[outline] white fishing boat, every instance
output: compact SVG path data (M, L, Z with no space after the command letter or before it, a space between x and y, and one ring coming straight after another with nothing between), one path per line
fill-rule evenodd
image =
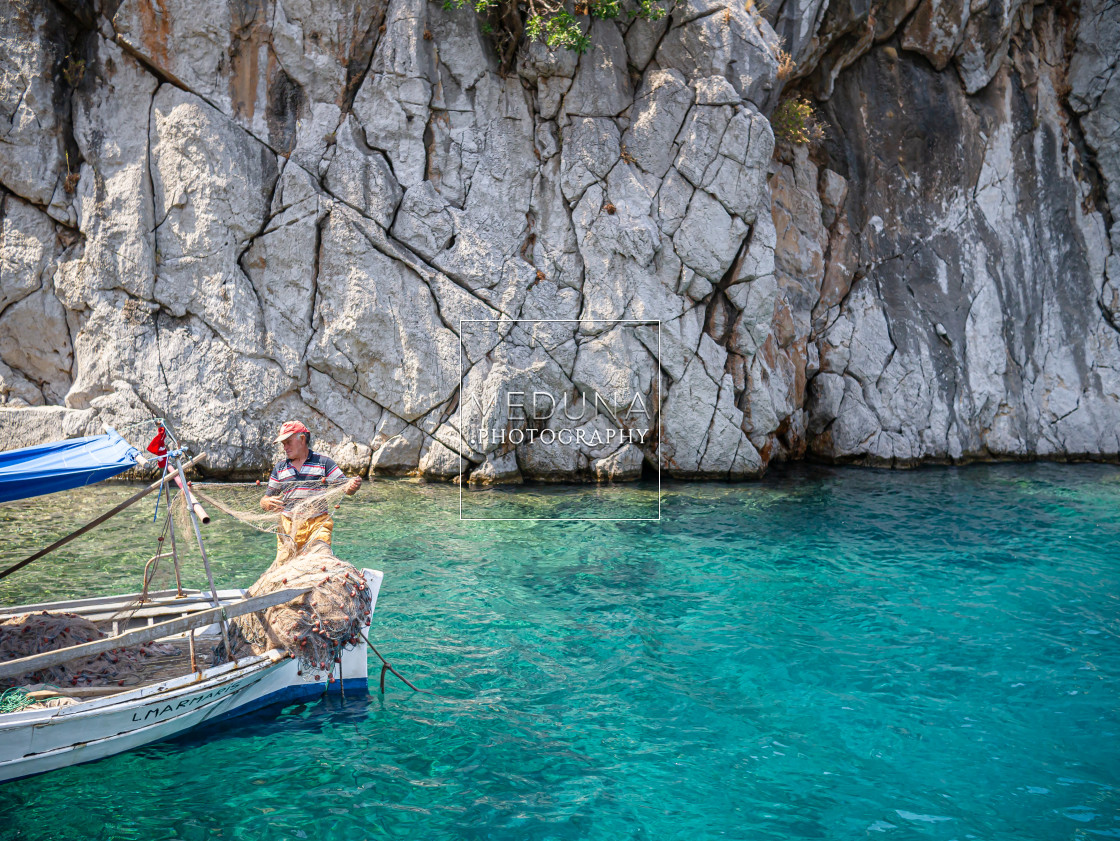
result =
M177 589L0 608L0 622L29 614L66 614L90 621L106 636L83 644L38 653L15 660L0 660L0 679L27 674L42 668L139 645L156 643L162 654L146 663L140 685L55 687L31 693L40 704L20 711L0 713L0 783L99 759L271 704L315 697L327 691L348 694L368 693L367 639L362 632L331 663L307 665L282 647L209 665L212 651L229 651L228 620L288 603L309 593L311 588L289 589L250 598L245 590L218 590L214 587L196 515L203 513L188 491L183 469L201 458L183 462L181 451L172 451L160 482L149 486L129 500L61 541L0 573L2 578L91 528L157 488L162 492L169 477L181 478L211 588L207 591ZM145 460L111 430L85 444L68 443L0 454L0 502L57 491L99 481ZM382 579L380 571L360 570L370 597L368 612L373 612ZM13 472L13 464L27 469Z

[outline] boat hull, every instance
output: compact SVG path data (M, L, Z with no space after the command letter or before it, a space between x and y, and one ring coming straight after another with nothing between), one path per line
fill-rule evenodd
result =
M344 651L335 674L301 670L299 662L276 650L130 691L60 708L30 710L0 716L0 783L102 758L177 735L204 724L242 714L271 704L314 697L327 692L368 693L367 648L364 640ZM371 570L362 570L376 605L382 574Z

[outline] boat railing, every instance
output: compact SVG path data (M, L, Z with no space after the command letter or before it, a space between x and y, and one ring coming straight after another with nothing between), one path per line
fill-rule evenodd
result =
M114 649L151 642L219 622L224 623L230 619L286 603L309 593L312 587L298 589L289 589L254 597L231 604L212 607L170 620L131 630L87 643L7 661L0 663L0 679L12 678L65 663L76 659L95 656Z

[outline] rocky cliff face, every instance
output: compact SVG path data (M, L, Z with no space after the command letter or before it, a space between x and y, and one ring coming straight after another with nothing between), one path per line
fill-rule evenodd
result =
M1109 210L1120 205L1120 4L1097 0L1075 7L1000 0L910 0L869 3L785 0L763 10L723 0L681 0L664 22L595 22L592 50L581 57L532 45L504 75L474 16L422 0L251 0L247 2L0 0L0 448L167 416L185 439L207 448L215 471L255 473L275 455L265 441L279 420L301 417L317 432L317 444L353 470L478 480L632 478L658 462L674 476L757 476L774 460L806 457L892 464L999 457L1117 457L1120 446L1120 231ZM768 116L793 91L815 103L829 129L812 148L775 140ZM510 394L536 395L580 412L515 410Z

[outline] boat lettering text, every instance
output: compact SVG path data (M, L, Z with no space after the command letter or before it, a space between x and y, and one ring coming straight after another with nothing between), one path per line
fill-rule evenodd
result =
M151 719L159 719L168 713L177 712L181 710L198 706L209 700L226 695L239 688L239 684L233 683L203 694L194 696L181 700L176 704L155 705L144 710L134 712L132 718L133 722L142 722Z

